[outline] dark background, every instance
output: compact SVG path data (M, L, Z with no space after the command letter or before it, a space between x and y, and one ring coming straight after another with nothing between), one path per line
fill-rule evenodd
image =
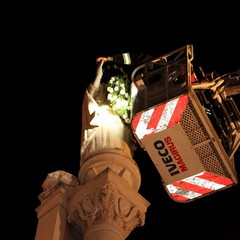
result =
M201 66L206 73L217 71L219 75L238 70L240 65L239 56L240 51L239 44L239 12L236 1L218 1L214 3L210 1L178 1L158 2L144 1L144 3L136 2L132 6L121 1L112 1L105 3L100 1L77 4L58 2L52 4L28 6L30 10L25 10L21 17L21 21L16 20L16 28L19 32L16 42L16 61L21 64L21 97L14 103L15 119L18 130L14 134L14 151L18 156L18 162L15 167L18 173L16 177L20 192L17 202L21 203L18 208L17 215L23 216L24 220L18 219L18 226L21 226L17 235L25 239L34 239L37 225L37 215L35 210L39 205L38 195L42 192L42 184L48 173L58 170L63 170L78 176L79 162L82 98L86 87L94 78L96 67L95 59L100 56L106 56L127 51L140 51L157 57L188 44L194 44L194 62ZM145 226L135 229L127 239L191 239L225 239L232 240L238 238L240 222L239 214L240 206L239 185L230 188L186 204L178 203L169 198L162 185L159 174L147 154L139 146L134 158L139 166L142 176L140 192L151 204L147 211ZM239 153L236 157L236 170L240 173ZM28 59L23 61L23 56Z

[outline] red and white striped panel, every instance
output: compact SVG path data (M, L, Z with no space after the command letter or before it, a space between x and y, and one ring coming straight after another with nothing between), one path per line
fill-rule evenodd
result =
M165 187L169 190L168 191L173 199L179 202L184 202L195 199L207 194L213 193L213 192L234 184L234 183L231 179L211 173L207 172L203 172L201 173L200 173L176 182L172 184L169 184Z
M156 106L156 107L135 115L131 123L132 128L139 139L141 139L152 134L162 131L169 127L171 127L179 123L182 114L188 102L188 97L189 96L185 95L184 96L174 99L168 102L161 105Z

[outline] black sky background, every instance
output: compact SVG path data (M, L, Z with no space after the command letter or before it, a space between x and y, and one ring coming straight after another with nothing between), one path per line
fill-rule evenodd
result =
M239 41L240 26L238 6L234 1L218 1L214 3L210 1L179 1L157 2L146 1L142 3L137 2L131 6L127 3L116 1L106 3L100 2L72 3L59 2L43 5L31 6L26 15L22 14L23 24L16 21L17 29L22 33L21 40L24 44L19 44L19 51L28 58L26 62L22 62L23 68L22 78L27 80L21 82L21 99L15 102L16 111L15 116L19 127L15 142L17 146L15 150L19 159L15 167L20 188L20 197L21 207L17 211L24 220L18 219L19 231L17 235L27 240L34 239L37 225L37 215L35 210L39 205L38 195L42 192L42 184L48 173L58 170L63 170L78 176L79 162L81 119L81 107L83 94L87 86L94 78L96 67L95 59L99 56L106 56L127 51L140 51L157 57L188 44L193 44L194 50L194 62L202 67L207 74L213 71L223 74L239 69L240 63L239 56L240 52ZM240 206L239 185L186 204L180 204L170 199L163 187L159 174L150 159L139 146L134 158L140 169L142 177L140 192L151 204L147 211L145 226L135 229L127 239L172 239L196 240L201 239L222 239L235 240L239 234L240 220L239 216ZM235 162L237 171L240 175L239 153Z

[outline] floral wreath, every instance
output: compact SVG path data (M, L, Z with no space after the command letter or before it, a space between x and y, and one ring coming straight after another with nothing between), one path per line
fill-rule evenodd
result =
M107 84L107 91L108 93L107 98L109 102L109 104L113 111L115 113L120 117L124 124L130 124L131 106L131 97L129 93L130 93L130 83L126 75L126 74L122 75L118 75L111 77L111 78Z

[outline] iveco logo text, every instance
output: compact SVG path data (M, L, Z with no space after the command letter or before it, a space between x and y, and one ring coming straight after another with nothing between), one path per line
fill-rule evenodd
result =
M171 176L173 176L180 173L180 171L183 172L188 170L179 153L178 152L176 147L169 136L165 138L164 137L164 141L160 140L158 140L154 142L154 146L158 152L159 156L161 157L163 162L168 169L168 173L169 172Z

